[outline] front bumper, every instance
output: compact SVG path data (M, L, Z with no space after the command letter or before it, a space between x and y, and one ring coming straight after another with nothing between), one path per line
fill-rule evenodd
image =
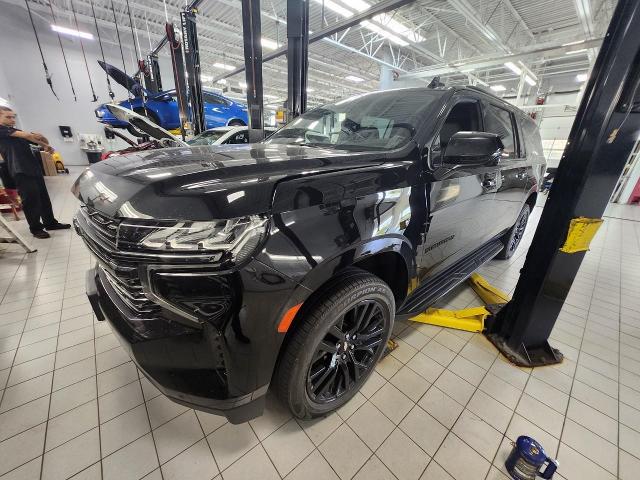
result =
M231 423L242 423L262 414L268 384L244 395L230 396L228 389L227 372L224 367L222 339L218 334L211 338L211 332L194 332L177 325L171 332L171 327L157 325L162 331L152 328L143 321L127 315L126 306L121 303L116 293L109 285L96 267L89 270L86 277L87 296L99 321L109 321L116 336L137 366L160 391L175 402L194 408L227 417ZM149 322L164 322L156 319Z
M200 328L192 328L171 320L170 311L165 317L161 310L157 317L148 319L134 315L105 277L105 272L98 266L87 272L86 283L87 294L98 320L109 321L117 338L141 371L160 391L175 402L197 409L224 416L232 423L242 423L261 415L264 408L265 397L283 337L277 333L277 322L281 315L282 305L287 305L295 284L281 277L277 290L270 292L263 284L256 286L256 280L265 279L273 286L274 271L255 261L247 273L240 275L243 288L243 302L236 315L222 326L204 325Z

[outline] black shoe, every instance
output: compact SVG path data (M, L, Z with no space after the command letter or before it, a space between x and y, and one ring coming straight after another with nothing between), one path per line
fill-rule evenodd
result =
M66 224L58 222L55 223L50 225L46 225L45 228L47 230L57 230L68 229L72 226L70 224Z
M43 230L37 230L39 231L32 232L32 235L37 238L42 239L50 238L50 234Z

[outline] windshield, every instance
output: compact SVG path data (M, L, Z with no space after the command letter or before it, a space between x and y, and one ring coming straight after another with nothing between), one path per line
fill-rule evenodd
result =
M403 89L361 95L323 106L310 111L297 118L271 136L265 143L295 144L346 149L389 150L403 146L413 138L426 109L430 108L442 95L442 91L419 89Z
M206 131L186 142L190 145L214 145L215 142L229 131Z

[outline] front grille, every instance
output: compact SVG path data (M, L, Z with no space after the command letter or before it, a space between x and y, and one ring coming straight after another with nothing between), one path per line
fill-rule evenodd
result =
M136 270L131 271L127 274L112 271L101 265L101 270L109 284L115 291L123 302L138 316L145 316L152 315L158 312L160 307L148 299L144 293L143 288Z
M102 240L107 242L111 246L115 248L117 245L117 235L119 220L114 219L105 215L90 207L83 205L80 209L80 213L88 225Z
M136 317L151 318L160 311L160 307L145 296L135 260L129 259L116 250L117 240L117 232L119 221L103 214L83 204L75 220L76 226L86 244L96 257L100 266L101 276L122 302Z

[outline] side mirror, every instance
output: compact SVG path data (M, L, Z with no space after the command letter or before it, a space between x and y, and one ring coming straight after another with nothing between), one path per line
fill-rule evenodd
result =
M451 136L443 155L443 163L457 165L485 165L498 162L504 149L503 143L499 136L493 133L479 132L460 131Z

